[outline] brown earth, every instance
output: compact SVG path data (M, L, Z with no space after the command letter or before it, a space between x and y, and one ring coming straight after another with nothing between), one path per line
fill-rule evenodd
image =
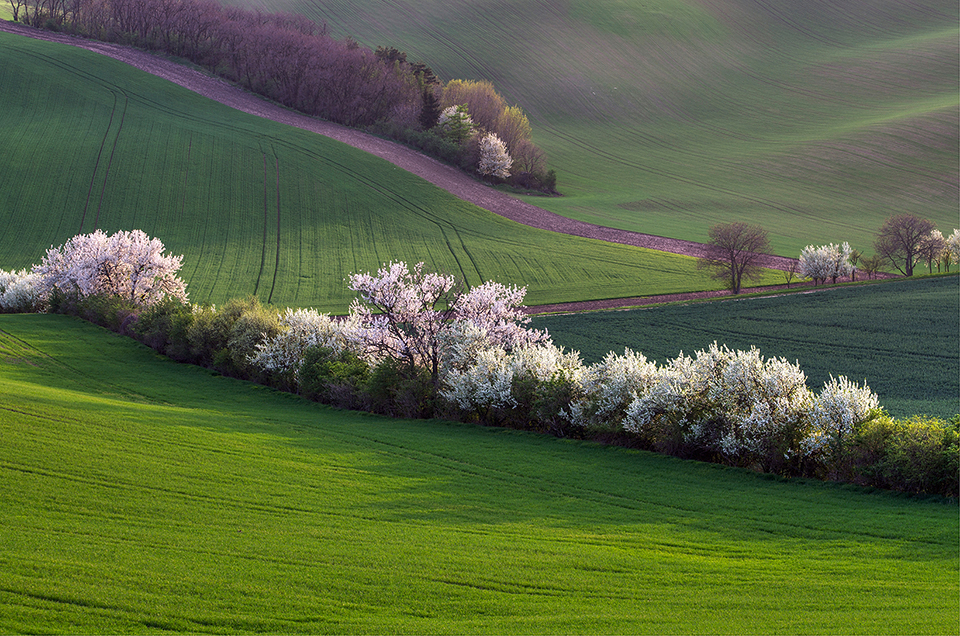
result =
M353 129L298 113L275 104L215 77L150 53L129 47L46 31L12 22L0 21L0 31L71 45L105 55L172 82L237 110L328 137L382 158L401 168L419 176L459 198L499 215L530 227L593 239L697 257L705 255L707 246L703 244L595 225L560 216L493 189L463 172L402 145ZM572 303L531 308L534 312L574 311L642 305L728 294L730 292L702 292L667 296ZM762 255L759 264L768 268L786 270L796 263L795 259L771 255Z

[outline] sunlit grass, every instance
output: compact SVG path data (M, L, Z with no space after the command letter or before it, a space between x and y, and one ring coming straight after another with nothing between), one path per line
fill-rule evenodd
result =
M772 480L750 472L531 434L434 421L402 421L338 411L162 359L140 345L80 321L58 316L0 316L0 503L4 511L0 558L0 631L108 633L171 630L182 632L439 633L942 633L953 629L958 609L956 505L816 482Z

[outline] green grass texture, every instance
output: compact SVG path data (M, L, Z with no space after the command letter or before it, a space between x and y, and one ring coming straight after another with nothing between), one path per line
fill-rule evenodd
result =
M487 280L528 286L528 305L715 288L719 285L696 270L694 259L530 229L466 203L391 164L324 137L243 114L106 57L75 48L0 33L0 246L0 269L23 268L40 261L48 248L82 232L140 229L161 239L170 252L184 255L182 274L193 302L216 302L251 294L279 306L309 306L344 314L353 296L345 283L350 273L374 270L390 260L424 261L429 268L456 275L472 286Z
M328 22L334 35L354 37L367 46L388 45L408 51L410 59L426 61L442 78L492 80L499 91L529 114L536 142L546 150L564 197L538 201L541 206L563 215L607 226L705 242L712 224L742 220L766 226L776 253L795 258L805 245L847 241L862 251L871 252L876 231L889 215L909 212L932 220L946 235L958 225L958 128L960 96L960 8L954 0L850 0L599 0L483 2L472 0L323 0L249 0L246 4L269 10L293 10Z
M945 633L955 631L959 606L956 503L802 480L787 481L742 470L521 432L436 421L402 421L332 409L162 358L143 346L79 320L55 315L6 315L0 323L0 631L42 633L580 633Z
M765 357L782 357L799 365L807 374L809 387L817 392L831 376L846 375L850 380L867 384L879 395L881 405L897 417L924 413L947 418L960 412L960 279L953 275L878 283L866 286L843 286L818 292L588 314L547 316L534 319L533 326L547 329L556 343L580 351L586 361L599 362L610 350L620 354L626 346L662 363L678 356L682 350L688 356L714 342L745 351L755 345Z

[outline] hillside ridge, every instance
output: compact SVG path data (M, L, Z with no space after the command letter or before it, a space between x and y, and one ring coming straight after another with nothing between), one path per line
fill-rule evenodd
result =
M456 169L399 144L347 127L304 115L269 102L219 79L169 60L129 47L40 30L16 23L0 22L0 31L77 47L110 57L240 111L327 137L374 155L422 178L461 199L503 217L533 228L608 242L646 248L676 254L699 257L705 254L706 246L701 243L612 228L571 219L543 209L485 185ZM788 269L796 259L765 254L760 265L773 269Z

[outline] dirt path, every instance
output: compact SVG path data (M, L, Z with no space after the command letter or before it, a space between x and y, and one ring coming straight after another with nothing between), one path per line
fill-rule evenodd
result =
M291 111L212 76L149 53L128 47L45 31L0 20L0 31L76 46L111 57L243 112L293 126L334 139L382 158L422 178L462 199L501 216L531 227L577 236L691 256L703 256L707 249L703 244L605 227L569 219L517 199L487 186L463 172L401 145L356 130ZM547 305L527 308L530 314L622 308L729 295L728 290ZM765 254L759 264L772 269L789 269L797 260ZM748 291L767 291L785 288L777 286ZM793 283L797 286L811 283Z
M501 216L531 227L588 238L658 250L682 255L701 256L706 252L703 244L593 225L560 216L493 189L458 170L401 145L349 128L303 115L274 104L214 77L138 49L40 30L15 23L0 21L0 31L76 46L111 57L241 111L293 126L337 140L382 158L421 177L456 196ZM761 265L781 270L789 268L794 259L775 256L764 256Z

